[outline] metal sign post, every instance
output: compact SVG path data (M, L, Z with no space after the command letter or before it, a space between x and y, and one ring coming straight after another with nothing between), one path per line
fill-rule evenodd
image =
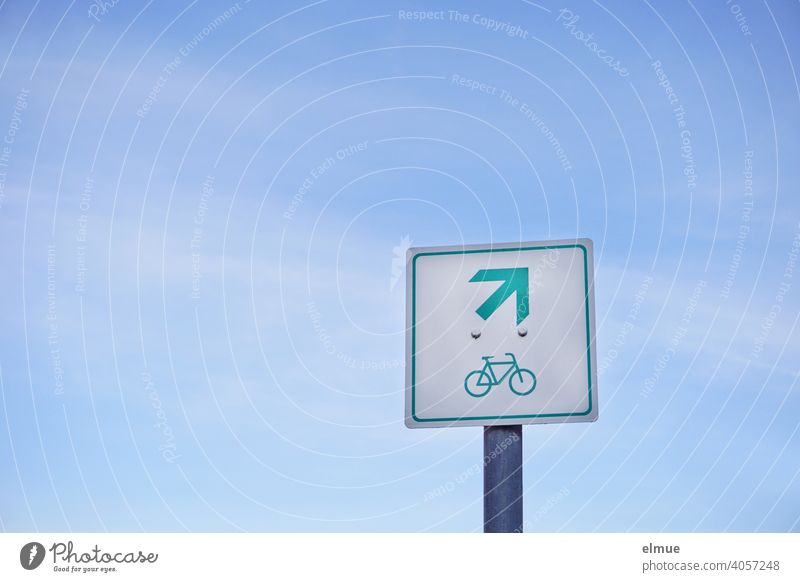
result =
M592 241L588 239L569 240L419 248L409 249L407 270L406 337L406 425L411 428L478 426L484 427L484 532L522 532L522 424L592 422L598 418Z
M484 427L484 533L523 533L523 505L522 452L523 446L521 425Z

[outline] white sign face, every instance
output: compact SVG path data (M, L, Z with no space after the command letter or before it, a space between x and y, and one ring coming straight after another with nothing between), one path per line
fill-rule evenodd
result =
M595 421L598 417L592 243L588 238L575 240L452 247L411 248L408 253L407 277L406 390L406 425L411 428Z

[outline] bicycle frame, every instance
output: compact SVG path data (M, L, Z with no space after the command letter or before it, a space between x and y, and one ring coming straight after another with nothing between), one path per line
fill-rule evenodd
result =
M505 355L510 356L511 360L509 361L490 361L490 357L485 357L483 358L485 362L483 369L483 373L487 374L490 379L490 385L493 386L502 383L505 378L511 373L519 369L516 359L513 353L506 353ZM501 377L498 379L493 366L507 365L508 367ZM479 378L478 385L486 385Z

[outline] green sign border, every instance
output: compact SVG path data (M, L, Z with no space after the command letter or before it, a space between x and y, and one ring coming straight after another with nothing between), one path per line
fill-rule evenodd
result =
M422 252L415 255L412 262L412 289L411 364L411 415L413 420L417 422L434 422L500 420L506 419L560 417L585 416L591 414L593 407L592 388L592 375L590 313L588 279L588 252L584 244L565 244L561 245L550 245L489 249L467 249L451 251ZM583 251L584 267L587 371L589 407L583 412L551 413L541 414L494 416L478 416L443 418L421 418L416 415L416 384L415 380L416 372L415 360L416 346L416 262L421 257L427 256L503 252L519 252L533 250L561 249L564 248L579 248Z

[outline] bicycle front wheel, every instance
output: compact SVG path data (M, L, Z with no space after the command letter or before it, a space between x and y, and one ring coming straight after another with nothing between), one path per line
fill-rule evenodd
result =
M520 396L528 395L534 391L537 383L536 377L533 372L527 369L521 368L516 372L512 374L509 379L509 386L512 392Z

